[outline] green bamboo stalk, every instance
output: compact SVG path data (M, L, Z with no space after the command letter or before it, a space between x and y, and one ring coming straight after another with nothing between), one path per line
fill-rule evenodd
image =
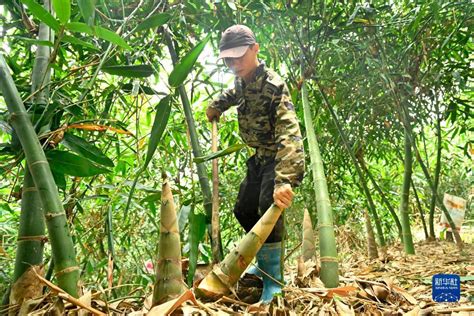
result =
M417 206L419 210L420 216L422 223L425 236L426 240L428 240L430 236L427 228L425 217L421 203L421 202L418 195L413 179L411 179L411 184L417 205Z
M259 220L250 231L246 234L237 247L228 254L220 264L214 266L213 270L205 277L196 289L196 294L199 296L214 299L218 298L229 293L237 283L241 275L252 261L259 250L273 229L278 219L281 215L283 210L273 204Z
M31 121L12 78L5 60L2 53L0 56L0 87L8 109L10 113L10 121L22 145L26 158L29 169L36 187L38 190L43 208L53 253L53 260L55 261L56 275L57 280L60 287L70 294L77 297L77 284L79 276L79 268L76 263L74 246L69 231L65 213L48 163Z
M363 157L358 158L358 160L363 170L368 177L374 187L379 194L383 203L389 211L392 216L397 227L397 228L401 242L403 240L403 236L402 227L399 219L394 209L391 204L388 200L385 194L376 181L371 172L365 163L365 161Z
M334 110L328 99L326 94L318 81L315 81L321 94L324 102L337 128L343 142L343 144L350 156L359 177L359 181L366 196L369 208L371 214L374 219L375 225L377 232L377 236L379 240L380 246L384 247L386 244L380 219L378 216L372 197L363 173L360 167L356 157L350 146L344 131L343 130Z
M196 163L197 171L203 197L203 205L206 213L208 225L208 232L210 233L211 245L213 249L220 246L213 245L216 243L220 244L219 240L213 240L211 232L212 232L211 222L212 218L212 195L206 168L205 163ZM184 111L190 137L193 154L194 158L202 156L202 151L199 144L198 137L192 112L189 100L184 86L180 85L178 88ZM169 51L174 66L178 63L178 59L176 52L169 34L165 30L164 35ZM213 258L213 262L218 262L220 258ZM222 249L221 251L221 257L222 255Z
M36 293L26 292L19 288L25 285L17 282L31 266L40 267L43 262L43 250L46 239L44 217L40 199L38 192L34 184L30 171L26 167L22 192L20 220L19 230L17 242L18 245L16 254L12 288L11 293L15 295L10 296L10 304L15 304L20 303L25 299L31 298L42 294L41 288L36 289L40 291Z
M303 231L302 252L302 256L304 261L312 260L316 260L316 254L315 241L312 223L310 215L306 208L304 212L303 227Z
M458 249L461 250L463 249L463 242L458 231L457 232L456 226L450 214L439 195L431 177L430 173L422 159L416 143L416 140L413 134L413 131L408 118L408 109L406 105L399 102L398 104L402 111L401 115L404 123L405 131L408 131L407 136L411 144L412 144L416 159L418 162L432 191L432 193L435 197L452 230Z
M412 171L412 153L411 144L408 137L408 133L405 129L405 142L404 165L404 172L403 183L401 192L400 211L400 216L403 232L403 239L404 249L406 254L415 254L415 250L414 248L410 225L409 210L409 196L410 186Z
M161 214L160 237L158 260L156 275L156 280L153 293L153 306L166 302L179 296L185 290L185 286L182 275L181 258L181 252L180 237L176 213L176 209L169 183L164 173L161 196Z
M441 169L442 145L441 123L441 119L439 113L439 107L437 101L435 101L435 107L437 118L436 124L437 140L436 160L436 164L434 172L434 178L433 189L436 193L438 191ZM436 240L434 225L434 217L436 202L436 194L432 194L431 198L429 214L429 223L430 237L432 240Z
M29 168L26 165L22 193L21 208L18 239L17 243L18 245L15 260L15 267L13 277L12 293L22 295L26 293L16 288L21 285L16 283L27 270L31 266L41 266L43 262L43 250L46 239L45 234L45 227L44 216L38 191L33 181ZM49 85L51 73L48 61L50 56L51 48L45 45L38 45L32 72L31 83L31 93L35 95L32 100L33 104L47 106L49 98ZM43 41L52 41L52 34L50 29L45 23L40 23L38 35L38 40ZM22 301L28 297L11 297L10 303L14 304ZM43 5L46 11L50 12L50 1L46 0ZM28 295L41 295L41 289L37 288L40 292L36 293L28 293Z
M339 283L339 278L337 252L334 230L333 217L323 164L316 135L315 135L306 85L307 84L303 81L301 89L305 125L309 148L314 189L316 196L316 202L318 218L318 224L320 248L320 255L321 267L320 278L327 288L337 287Z

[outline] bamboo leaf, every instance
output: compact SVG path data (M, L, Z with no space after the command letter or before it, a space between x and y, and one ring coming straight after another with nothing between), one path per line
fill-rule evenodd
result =
M188 75L191 71L197 59L206 45L210 38L209 34L206 38L199 43L175 66L170 75L168 81L170 86L177 87L182 84Z
M140 203L146 203L153 202L153 203L160 200L161 198L161 192L156 192L158 193L153 193L144 198L140 200Z
M104 66L101 71L114 75L118 75L118 76L138 78L151 76L154 72L152 66L144 64L142 65L124 65Z
M53 0L52 3L57 17L61 23L61 24L65 25L69 20L71 15L71 5L70 0Z
M39 45L52 47L55 45L51 42L46 40L39 40L26 37L18 36L12 36L9 38L20 40L28 44L37 45Z
M55 182L57 187L63 190L67 189L66 188L66 181L64 173L62 173L52 168L50 164L50 168Z
M84 41L72 36L67 35L63 35L62 40L64 42L80 45L94 50L99 50L99 48L88 42Z
M99 174L110 172L110 170L105 168L99 167L93 164L90 160L66 151L55 150L46 152L46 156L50 164L51 168L55 172L62 174L66 174L74 176L83 177L93 176Z
M84 139L69 133L65 133L62 142L67 148L75 152L81 156L104 166L114 167L113 161L103 154L101 150Z
M235 144L227 148L211 154L204 156L197 157L193 159L195 163L200 163L217 158L228 155L237 151L247 146L246 144Z
M171 110L171 101L170 103L171 96L169 95L162 99L161 99L157 107L157 111L155 117L151 132L150 141L148 147L146 159L144 165L144 169L146 168L151 160L165 129L167 125Z
M169 95L162 99L161 99L157 107L157 111L152 128L149 145L148 144L147 156L145 162L143 166L138 172L131 187L127 202L125 209L125 217L128 212L131 202L135 187L141 174L147 167L152 158L164 131L166 127L170 113L171 109L171 95Z
M80 11L86 23L91 26L94 24L95 14L95 0L78 0L78 3Z
M161 26L165 24L169 21L171 17L169 14L165 13L160 13L152 16L146 19L142 22L136 27L135 32L139 32L150 28L155 28Z
M80 22L71 22L66 25L67 29L72 32L77 32L84 33L90 35L94 35L97 37L110 42L130 51L131 48L124 39L114 32L100 26L92 27L84 23Z
M94 35L93 29L88 25L84 23L80 22L71 22L66 25L66 29L67 29L72 32L77 32L84 33L90 35Z
M189 223L190 227L189 238L190 247L189 262L189 268L187 281L189 286L191 287L194 276L196 270L199 252L199 244L203 239L205 234L206 228L206 215L201 213L196 214L193 209L189 214Z
M96 36L119 46L127 50L132 50L132 48L128 45L124 39L114 32L102 27L98 26L96 27L95 28L95 32Z
M42 22L44 23L57 32L59 31L60 27L60 23L47 11L39 4L36 1L32 0L21 0L23 4L25 4L34 16Z
M180 210L178 216L178 226L180 233L183 231L185 225L189 218L189 214L191 210L191 205L183 205Z

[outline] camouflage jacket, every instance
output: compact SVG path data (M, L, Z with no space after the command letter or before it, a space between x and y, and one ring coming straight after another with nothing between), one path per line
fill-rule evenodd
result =
M265 67L265 63L261 63L256 70L255 80L246 85L242 78L235 77L235 87L227 90L211 102L209 106L216 109L222 113L232 106L237 104L238 119L240 134L244 142L251 147L256 148L257 161L266 161L274 158L276 162L275 170L276 174L275 181L275 187L288 183L295 187L301 183L304 172L304 156L302 139L298 121L286 84L280 76L273 71Z

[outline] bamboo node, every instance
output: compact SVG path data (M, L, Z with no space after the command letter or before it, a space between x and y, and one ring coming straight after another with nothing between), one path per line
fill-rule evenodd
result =
M338 260L338 259L333 257L329 257L325 256L327 257L320 257L320 261L323 262L336 262L337 264Z
M38 235L36 236L19 236L17 239L18 242L25 241L40 241L43 243L47 242L48 241L48 237L44 235Z
M47 164L48 164L47 160L40 160L30 163L29 164L30 167L35 165L38 164L42 164L40 163Z
M34 186L32 187L24 188L23 186L22 190L23 194L25 192L36 192L38 191L36 187Z
M325 227L330 228L334 228L334 225L330 224L321 224L317 226L319 227L317 228L321 228Z
M66 273L69 273L75 271L80 271L80 267L78 266L70 266L72 267L68 267L62 270L56 272L55 275L57 277L62 275Z
M45 218L48 219L53 219L51 218L62 216L66 216L66 214L64 213L45 213Z

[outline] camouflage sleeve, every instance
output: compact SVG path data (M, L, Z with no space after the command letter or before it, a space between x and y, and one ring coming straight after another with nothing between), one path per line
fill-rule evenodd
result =
M236 92L235 88L231 88L226 90L210 103L209 106L210 107L217 109L220 113L222 113L228 109L233 105L235 105L237 100L236 96Z
M277 144L276 165L275 170L276 174L275 181L275 188L287 183L294 187L299 185L303 178L305 166L304 163L304 157L303 144L299 125L294 106L291 101L286 85L284 85L280 96L275 100L276 105L275 135Z

